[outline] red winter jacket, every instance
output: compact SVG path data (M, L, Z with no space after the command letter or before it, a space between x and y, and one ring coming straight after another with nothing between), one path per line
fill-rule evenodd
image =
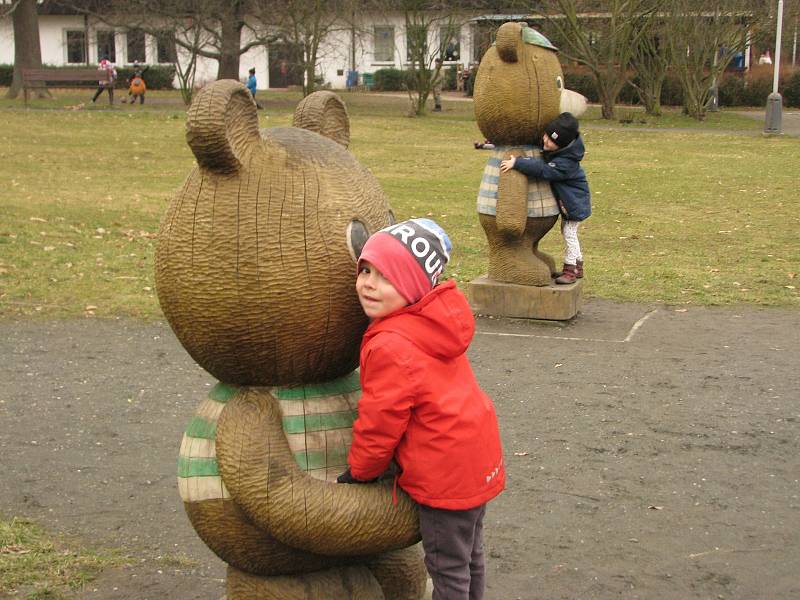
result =
M402 470L398 483L416 502L436 508L463 510L477 507L498 495L504 489L505 475L496 414L491 400L479 387L465 353L474 333L474 319L466 299L451 280L436 287L418 302L371 323L362 341L360 360L361 398L358 405L358 418L353 425L353 440L348 459L352 475L359 480L370 480L385 471L393 456Z

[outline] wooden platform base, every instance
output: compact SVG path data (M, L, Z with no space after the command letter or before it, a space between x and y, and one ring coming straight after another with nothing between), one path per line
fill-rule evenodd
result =
M581 307L583 282L580 278L575 284L563 285L552 284L540 287L511 284L494 281L484 275L467 284L467 293L473 311L478 314L501 317L520 318L564 321L574 318Z

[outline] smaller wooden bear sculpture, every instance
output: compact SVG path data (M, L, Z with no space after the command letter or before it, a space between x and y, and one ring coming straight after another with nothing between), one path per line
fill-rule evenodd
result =
M480 64L474 87L474 104L477 123L483 135L496 145L484 171L478 198L479 218L488 240L488 277L496 281L523 285L542 286L550 284L555 265L553 258L538 249L539 242L557 221L559 210L547 181L529 179L515 170L500 174L500 161L513 156L539 156L544 126L563 110L568 110L576 95L564 89L563 76L554 46L539 32L518 23L505 23L498 30L496 44L486 52Z

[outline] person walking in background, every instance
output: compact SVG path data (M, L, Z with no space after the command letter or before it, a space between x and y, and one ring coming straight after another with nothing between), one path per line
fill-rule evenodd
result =
M394 459L400 470L394 482L419 504L420 527L426 566L433 583L433 600L482 600L485 580L483 523L487 503L503 491L506 478L496 412L492 401L479 387L466 353L475 331L474 318L468 302L452 280L438 284L438 279L450 257L451 243L445 232L430 219L414 219L384 228L367 239L357 264L356 289L362 308L371 321L362 341L360 360L361 395L348 460L349 468L337 478L339 483L367 483L385 473Z
M117 76L117 72L113 64L108 59L104 57L100 62L98 66L98 71L104 72L108 73L108 79L102 79L98 81L99 85L91 101L95 103L97 99L103 91L108 90L109 102L113 106L113 97L114 87Z
M541 158L515 157L500 162L500 171L504 173L514 168L527 176L549 181L561 213L561 230L566 246L562 273L558 274L555 283L560 284L570 284L583 277L584 271L584 262L578 235L579 223L591 215L590 189L585 173L580 163L586 153L580 133L578 121L571 113L565 112L546 125L542 139L543 153Z
M443 68L443 63L441 58L436 58L435 60L434 73L432 83L432 88L434 99L434 111L439 113L442 109L442 97L444 73Z
M246 86L250 92L255 102L258 109L262 109L263 108L256 99L257 87L257 80L255 74L256 70L254 67L249 70L249 76L247 81Z

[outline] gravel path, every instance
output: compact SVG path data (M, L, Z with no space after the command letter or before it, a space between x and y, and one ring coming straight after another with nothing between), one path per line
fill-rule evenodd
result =
M510 477L507 491L490 505L486 526L489 555L488 600L576 598L742 599L798 597L800 562L800 407L797 403L800 311L746 307L713 309L621 304L590 300L577 320L565 325L481 318L470 355L481 383L497 403ZM112 320L79 319L63 321L0 321L3 389L0 393L0 445L5 482L0 488L0 509L6 517L23 515L93 546L122 549L137 559L134 567L108 570L78 597L104 599L219 599L224 592L224 565L199 541L184 514L176 487L175 464L182 432L213 380L188 357L164 323Z

